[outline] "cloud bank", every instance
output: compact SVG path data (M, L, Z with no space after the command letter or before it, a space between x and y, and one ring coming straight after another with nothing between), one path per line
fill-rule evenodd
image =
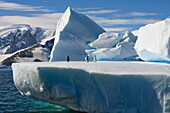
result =
M42 6L38 6L34 7L36 6L25 5L17 3L8 2L2 1L0 1L0 9L3 10L7 10L22 11L34 11L49 12L53 12L51 10L47 9L46 9Z
M0 16L0 25L15 24L28 24L32 26L33 27L40 27L48 29L55 29L57 23L62 14L63 13L50 13L48 14L37 14L30 16Z
M132 12L130 13L118 15L115 16L120 17L128 17L135 16L133 17L137 16L135 17L140 16L153 16L158 14L154 13L150 13L136 12Z
M158 15L155 13L151 13L133 12L129 13L121 15L121 14L118 15L114 14L120 11L120 9L104 10L101 9L103 8L95 7L93 8L75 8L81 10L82 10L85 15L87 15L93 20L100 25L107 31L111 32L112 31L120 32L134 29L130 27L128 26L130 25L141 25L154 23L160 20L157 19L142 18L130 19L126 19L126 17L133 16L149 16ZM59 19L62 15L64 13L50 13L50 10L43 8L45 7L39 6L36 7L32 6L14 3L4 2L5 1L0 1L0 10L8 10L27 11L40 11L45 13L43 14L30 14L26 16L20 15L21 16L16 15L12 16L8 15L9 16L0 16L0 25L17 24L28 24L32 26L33 27L41 27L47 29L55 29L57 23ZM123 25L123 27L118 27L118 25ZM116 15L112 18L110 18L114 15L112 14ZM103 15L106 14L107 16ZM123 18L123 19L121 18L122 16ZM102 13L102 17L101 15Z

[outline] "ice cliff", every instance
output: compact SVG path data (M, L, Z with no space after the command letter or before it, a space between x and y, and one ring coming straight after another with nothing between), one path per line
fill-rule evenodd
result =
M144 61L161 62L166 62L170 63L170 18L166 18L168 19L161 21L154 24L149 24L145 26L140 28L138 31L138 39L136 43L135 48L137 52L141 59L146 60Z
M32 63L21 63L12 65L13 71L13 76L15 85L22 95L38 100L62 106L70 108L79 111L91 113L169 113L170 111L170 65L166 64L162 64L139 62L98 62L94 63L78 62L74 62L66 63L68 62Z
M98 35L106 31L98 25L96 23L86 16L82 14L77 12L69 7L68 7L64 14L63 15L60 19L57 25L55 39L54 45L51 54L51 60L49 61L65 61L67 55L71 56L71 60L78 60L76 61L84 60L85 55L86 57L85 49L88 49L88 43L89 43L97 39Z

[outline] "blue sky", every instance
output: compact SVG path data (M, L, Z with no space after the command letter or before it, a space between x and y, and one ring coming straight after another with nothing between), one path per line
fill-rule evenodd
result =
M34 27L36 27L36 26L45 28L50 29L55 29L56 23L57 25L58 20L62 15L68 6L70 6L74 9L87 15L93 20L108 31L111 32L119 32L130 31L138 29L138 28L147 24L154 23L161 20L165 19L170 16L170 10L169 3L170 5L170 0L26 0L0 0L0 26L11 24L29 24Z

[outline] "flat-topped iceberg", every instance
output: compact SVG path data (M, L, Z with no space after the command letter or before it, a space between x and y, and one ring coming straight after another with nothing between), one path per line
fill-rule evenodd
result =
M66 107L79 111L91 113L170 113L170 65L166 64L162 64L139 62L116 62L98 62L94 63L92 62L88 63L82 62L68 62L34 63L18 63L12 65L14 82L16 86L20 93L31 98L42 101Z

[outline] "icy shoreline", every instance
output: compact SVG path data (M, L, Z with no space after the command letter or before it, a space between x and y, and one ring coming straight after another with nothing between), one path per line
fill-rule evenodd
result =
M96 63L92 62L88 63L84 62L67 62L25 63L17 63L12 65L13 71L14 82L18 90L24 95L37 100L43 101L62 106L67 107L79 111L94 113L114 113L127 111L124 113L136 113L140 112L145 113L163 113L170 112L170 89L169 85L170 79L170 64L163 64L140 62L98 62Z

